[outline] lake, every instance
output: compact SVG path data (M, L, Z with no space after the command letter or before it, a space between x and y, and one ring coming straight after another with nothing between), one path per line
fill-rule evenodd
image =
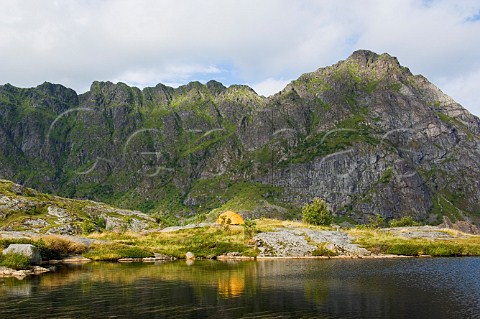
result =
M22 280L11 278L0 279L0 318L241 318L466 318L480 318L480 258L343 259L317 260L197 261L190 265L184 261L144 264L95 263L73 266L64 266L56 272L26 278Z

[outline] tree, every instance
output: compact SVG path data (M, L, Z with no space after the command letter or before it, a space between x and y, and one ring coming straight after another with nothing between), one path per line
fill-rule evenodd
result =
M333 219L333 215L329 208L324 200L318 198L314 198L313 202L310 204L305 204L302 210L303 220L306 223L316 225L322 225L326 226L331 224Z

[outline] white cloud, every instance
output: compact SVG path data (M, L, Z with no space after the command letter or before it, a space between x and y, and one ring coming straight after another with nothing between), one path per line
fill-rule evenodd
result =
M437 81L443 92L449 95L454 98L457 102L468 108L470 112L480 117L480 96L479 92L480 74L480 67L479 67L467 73L458 76L453 78L444 78Z
M265 94L277 90L283 79L290 79L345 58L357 48L371 49L379 53L388 52L415 73L421 73L430 79L446 79L438 84L453 88L463 79L462 86L471 89L447 89L453 98L464 99L463 105L471 110L480 84L467 83L480 58L480 21L473 19L480 11L478 0L453 1L449 0L374 0L352 1L342 0L302 1L280 0L186 0L182 1L128 0L76 0L54 1L19 0L15 1L3 1L0 13L0 83L8 82L20 86L34 86L46 80L71 86L80 91L88 87L93 80L118 80L135 85L154 85L158 82L182 84L192 80L208 81L208 77L230 84L256 83L257 90Z
M289 83L291 82L291 80L287 80L271 78L267 78L266 80L251 85L254 90L259 94L265 96L269 96L279 92L280 91Z
M168 84L175 87L184 84L193 78L199 79L208 76L216 75L222 73L222 70L215 66L210 66L182 64L180 65L166 65L162 67L154 68L137 68L125 71L113 79L113 82L125 82L138 87L154 86L159 83Z

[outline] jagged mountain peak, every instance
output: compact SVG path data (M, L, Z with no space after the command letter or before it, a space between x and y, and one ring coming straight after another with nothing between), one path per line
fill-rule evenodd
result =
M399 64L398 60L397 58L390 55L391 54L385 53L379 54L369 50L360 49L353 52L346 60L347 61L356 61L362 64L367 65L374 63L379 60L388 60L395 63Z
M159 85L141 90L122 83L94 82L90 91L69 102L80 110L58 118L58 113L66 108L64 91L45 85L41 95L37 89L8 90L6 85L0 91L0 177L66 196L96 199L128 208L160 213L177 218L228 209L270 217L298 217L299 207L314 197L324 198L337 215L350 220L365 221L374 213L389 218L412 216L419 220L432 221L442 214L456 214L451 218L476 217L480 211L480 120L470 114L422 76L413 75L392 56L360 49L343 61L300 76L279 93L267 98L260 96L250 87L239 85L225 86L219 82L192 82L178 88Z

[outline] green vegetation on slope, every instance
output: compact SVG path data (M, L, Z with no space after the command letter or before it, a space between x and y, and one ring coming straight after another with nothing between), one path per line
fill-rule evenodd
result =
M349 234L357 238L356 243L376 254L388 254L412 256L426 255L435 256L480 256L480 236L462 237L451 239L440 240L440 239L435 240L419 238L406 238L393 235L380 230L357 230L349 231Z

